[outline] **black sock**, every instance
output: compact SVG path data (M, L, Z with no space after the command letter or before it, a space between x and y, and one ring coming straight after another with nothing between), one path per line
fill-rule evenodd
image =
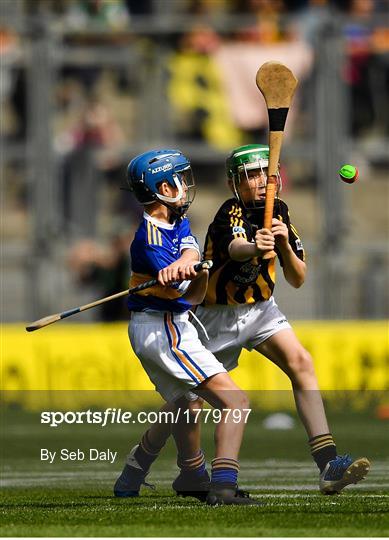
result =
M330 433L314 436L308 441L311 449L312 456L321 472L323 471L328 462L336 458L337 454L336 446L332 436Z
M204 475L206 468L204 452L201 449L198 454L194 457L190 458L183 458L179 455L177 459L177 464L183 473L195 476L200 476Z
M157 458L162 447L158 448L154 447L150 442L148 436L148 430L143 436L136 451L135 450L134 456L137 461L144 471L148 471L151 465Z

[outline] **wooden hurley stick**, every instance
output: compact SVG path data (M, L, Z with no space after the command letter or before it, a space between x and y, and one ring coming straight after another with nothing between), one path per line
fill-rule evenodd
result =
M293 96L298 82L291 70L281 63L272 61L264 63L259 69L256 76L256 83L266 102L269 120L269 158L264 217L264 228L271 230L274 206L274 199L276 194L277 184L277 175L284 130L286 120L291 102ZM274 251L266 252L263 258L268 259L272 258L276 255Z
M154 286L158 283L157 279L152 279L133 288L122 291L110 296L100 299L88 304L62 312L47 316L31 323L26 328L27 333L37 330L78 313L82 312L118 298L141 291ZM210 260L205 260L195 265L194 269L198 272L203 269L210 269L214 263Z

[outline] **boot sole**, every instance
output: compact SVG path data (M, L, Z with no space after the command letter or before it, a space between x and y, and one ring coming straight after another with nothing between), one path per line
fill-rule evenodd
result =
M208 491L204 492L198 491L187 491L175 490L177 496L186 497L192 497L197 499L202 502L206 501L208 495Z
M247 497L243 497L219 498L215 495L212 494L206 498L206 504L211 506L234 505L257 506L261 506L262 503L253 499Z
M365 479L370 469L370 462L365 458L360 458L351 464L348 468L344 473L342 478L327 488L324 486L321 490L324 494L329 495L339 494L342 489L351 484L356 484L361 481Z

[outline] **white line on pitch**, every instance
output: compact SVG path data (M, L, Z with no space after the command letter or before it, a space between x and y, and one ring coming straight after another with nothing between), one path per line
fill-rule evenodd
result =
M276 491L298 491L305 490L309 491L318 490L317 485L307 484L295 484L291 485L273 484L266 484L266 486L259 484L252 484L240 483L239 486L243 489L255 490L270 489ZM389 482L377 483L365 482L362 484L358 484L358 489L380 489L389 488ZM349 486L352 487L352 485Z

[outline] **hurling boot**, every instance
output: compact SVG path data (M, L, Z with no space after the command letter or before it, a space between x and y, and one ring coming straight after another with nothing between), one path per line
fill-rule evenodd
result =
M126 463L121 474L116 481L114 487L114 495L117 497L138 497L141 486L144 485L153 488L155 487L145 481L148 471L143 470L134 455L139 445L136 445L130 452L127 457Z
M177 478L173 481L172 487L178 496L187 497L192 497L196 498L202 502L205 502L210 488L210 478L208 473L206 470L200 475L196 475L192 473L181 471Z
M206 501L207 504L212 506L221 505L249 505L258 506L262 504L259 501L252 499L247 491L240 490L237 486L211 484L210 489Z
M320 476L319 483L320 491L325 494L337 494L348 485L352 484L356 484L365 478L370 469L370 463L367 458L361 458L353 460L348 454L342 456L338 456L327 464Z

